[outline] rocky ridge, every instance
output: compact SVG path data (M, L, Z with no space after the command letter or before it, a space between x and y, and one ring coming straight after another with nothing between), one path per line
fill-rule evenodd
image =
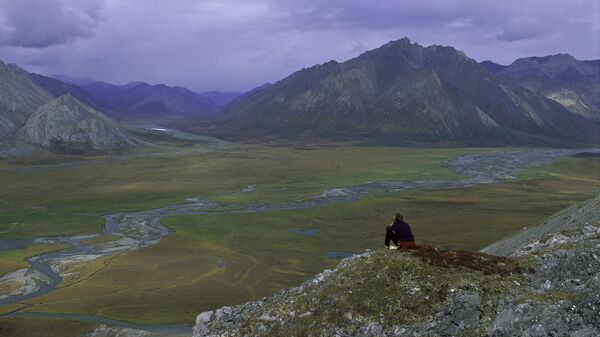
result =
M300 70L270 86L234 101L212 120L184 126L205 133L233 139L280 139L310 141L331 140L369 143L410 145L421 144L493 146L498 145L565 145L596 143L598 124L566 109L555 101L548 99L537 93L491 75L485 68L455 48L435 45L426 47L413 43L405 38L384 45L343 63L333 61Z
M483 253L449 252L430 247L406 252L388 250L370 251L342 260L335 270L327 270L298 287L283 290L268 298L234 307L226 307L198 314L193 336L359 336L363 337L420 336L563 336L589 337L600 336L600 210L600 194L582 204L563 211L552 217L536 230L532 229L488 247L483 251L509 257L491 255Z
M25 71L13 64L5 64L0 60L0 151L15 146L14 135L22 126L33 112L41 105L51 100L52 96L33 82Z
M527 88L559 103L572 112L593 120L600 120L600 68L598 61L581 61L568 54L557 54L540 57L528 57L518 59L508 66L501 66L488 61L481 63L486 69L499 78L512 82Z
M136 143L122 131L117 123L108 118L101 113L85 105L69 94L65 94L39 107L29 118L24 126L18 133L18 139L27 143L61 152L77 153L104 152L112 152L124 150Z
M129 135L115 122L80 100L92 101L79 91L74 91L75 97L69 92L73 91L60 82L38 75L28 73L14 64L6 64L0 61L0 157L36 152L39 147L62 153L79 154L120 152L134 145L142 144L142 142ZM64 94L56 98L52 96L64 92ZM55 89L55 91L46 90L46 88Z
M236 92L219 92L215 91L202 93L197 93L183 87L175 86L174 87L163 84L152 85L144 82L133 82L123 85L115 85L102 82L94 82L81 87L82 91L104 105L112 116L124 119L147 117L174 117L201 118L216 114L221 108L241 94Z

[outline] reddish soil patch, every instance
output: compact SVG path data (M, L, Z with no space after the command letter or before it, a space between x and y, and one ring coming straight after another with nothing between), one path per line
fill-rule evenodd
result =
M414 256L418 257L432 265L448 268L458 267L462 267L483 272L485 274L490 274L507 275L526 272L528 270L523 267L513 259L509 258L490 255L478 252L468 251L448 251L440 249L428 244L418 245L417 249L405 250Z

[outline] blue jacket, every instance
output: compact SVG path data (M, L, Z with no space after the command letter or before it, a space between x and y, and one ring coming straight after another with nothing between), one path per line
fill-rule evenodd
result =
M387 231L392 231L398 238L399 241L413 241L414 237L411 231L410 225L407 223L403 221L400 222L387 227Z

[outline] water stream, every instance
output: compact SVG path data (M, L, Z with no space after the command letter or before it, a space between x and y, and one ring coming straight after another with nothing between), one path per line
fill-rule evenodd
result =
M309 208L354 201L374 192L395 193L409 189L463 188L480 184L497 183L513 178L514 174L525 169L529 165L541 165L560 157L571 156L581 152L600 153L600 149L570 150L551 150L516 151L485 154L472 154L460 156L445 163L448 168L462 177L455 180L383 181L329 189L318 195L283 203L219 204L200 197L189 198L184 203L152 209L108 214L104 216L104 228L101 234L82 236L45 237L34 238L33 243L52 243L68 245L67 249L33 256L25 260L32 266L23 277L29 277L31 286L18 293L4 295L0 301L0 305L13 304L38 297L56 290L57 285L63 281L61 274L72 263L85 263L106 255L118 252L125 252L158 244L162 238L173 232L161 224L160 219L166 216L204 214L238 214ZM79 319L105 324L151 331L169 331L173 332L190 331L191 326L173 325L139 325L92 315L83 315L16 312L4 316L17 317L52 317ZM112 235L118 239L99 244L88 244L86 240L103 238ZM334 258L348 255L348 252L329 252L326 256ZM251 185L243 189L240 193L248 193L253 191L255 186ZM7 240L1 240L0 247L5 246L23 243L12 243ZM218 264L221 268L225 267L226 260L220 259ZM313 234L299 231L300 234Z

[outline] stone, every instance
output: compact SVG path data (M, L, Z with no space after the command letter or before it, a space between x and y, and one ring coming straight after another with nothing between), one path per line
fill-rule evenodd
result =
M276 321L277 319L276 317L271 315L267 313L263 313L259 318L259 320L266 321Z
M355 335L355 336L360 337L387 337L387 336L383 331L381 324L376 322L372 322L367 325L362 327L358 329L358 331Z
M201 324L205 324L210 322L213 315L213 311L207 311L198 315L196 319L196 324L200 325Z

